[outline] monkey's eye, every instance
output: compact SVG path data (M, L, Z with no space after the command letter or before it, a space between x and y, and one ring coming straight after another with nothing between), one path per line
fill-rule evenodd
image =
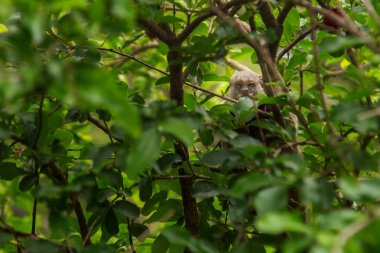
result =
M254 82L250 82L249 81L248 86L254 86L256 84Z

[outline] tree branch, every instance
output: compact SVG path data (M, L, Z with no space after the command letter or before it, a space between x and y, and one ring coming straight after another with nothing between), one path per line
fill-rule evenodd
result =
M309 29L299 34L296 39L289 44L279 52L276 58L276 64L278 63L283 56L287 53L297 44L312 32L313 29L317 28L318 24L317 23L316 27L309 28Z
M80 232L83 242L87 245L91 244L91 240L87 238L86 237L88 233L88 230L86 220L80 203L77 197L77 194L73 192L69 192L69 197L73 206L75 212L77 217L78 225L79 223ZM48 165L52 174L61 184L66 185L68 184L67 180L61 172L59 168L55 165L53 161L51 161Z
M168 35L167 31L160 27L153 21L142 19L138 20L138 21L142 26L156 37L167 44L171 44L174 38L169 33Z
M278 24L282 25L284 22L288 14L294 6L294 3L292 1L288 0L285 5L281 10L277 18L277 20Z
M170 47L167 57L167 61L169 66L170 92L170 98L172 101L176 101L178 107L183 106L183 98L184 94L183 83L183 71L181 46L178 43L177 45ZM199 227L199 215L196 200L191 194L193 183L193 178L179 178L181 189L182 199L184 214L185 223L186 227L193 236L197 236L200 234ZM182 157L182 161L188 162L189 158L189 154L187 148L182 142L176 141L174 144L175 153ZM184 176L188 175L181 165L178 172L180 176Z
M210 17L214 16L215 14L210 8L208 11L200 15L191 23L179 34L177 38L180 43L184 41L193 31L195 28L205 20ZM233 0L220 6L219 8L223 11L227 10L232 7L236 5L240 5L251 2L255 2L258 0Z
M273 14L272 8L267 0L261 0L257 5L258 10L263 21L267 29L267 30L272 29L276 31L277 33L278 24L276 19L274 15Z

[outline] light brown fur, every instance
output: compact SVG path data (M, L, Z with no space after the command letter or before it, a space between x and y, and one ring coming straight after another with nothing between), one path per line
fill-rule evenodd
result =
M256 100L255 96L260 93L264 93L264 91L262 85L262 80L261 76L258 75L251 71L245 70L241 71L238 71L233 74L230 80L230 85L228 89L228 96L232 98L237 100L240 98L245 96L250 98L254 100Z

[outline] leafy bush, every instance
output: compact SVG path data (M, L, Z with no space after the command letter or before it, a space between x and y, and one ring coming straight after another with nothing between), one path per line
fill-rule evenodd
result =
M0 20L0 252L284 252L288 253L305 252L378 252L380 247L377 235L380 231L379 124L378 89L380 85L379 64L380 3L376 1L308 1L304 0L268 1L233 0L229 1L192 1L70 0L64 1L2 0ZM233 72L245 67L261 73L267 94L260 94L257 102L244 98L237 101L225 96L229 79Z

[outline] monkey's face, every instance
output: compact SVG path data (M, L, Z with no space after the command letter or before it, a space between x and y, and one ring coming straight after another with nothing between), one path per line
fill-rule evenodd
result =
M248 80L248 82L242 82L244 81L237 82L235 85L240 98L246 96L252 98L257 94L256 83L252 80Z
M230 86L230 91L229 95L234 99L238 99L245 96L250 98L253 99L255 98L253 97L259 93L264 93L261 84L262 80L261 80L260 76L252 74L252 72L246 71L239 71L241 72L237 72L231 77Z

